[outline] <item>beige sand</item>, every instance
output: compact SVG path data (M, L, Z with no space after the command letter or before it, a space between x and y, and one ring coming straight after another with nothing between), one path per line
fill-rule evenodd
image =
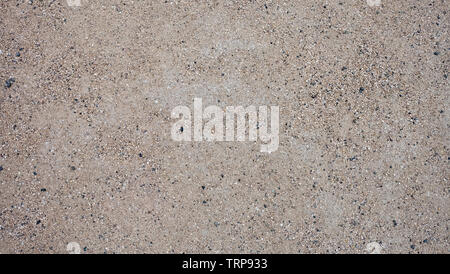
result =
M424 253L449 253L449 108L449 2L444 0L426 1L371 1L371 6L365 1L169 1L81 0L81 7L68 7L67 1L8 0L0 2L0 201L0 253L69 253L80 247L80 253ZM276 105L280 107L280 144L277 152L261 153L259 144L250 142L173 142L170 136L172 109L178 105L191 106L195 96L217 106Z

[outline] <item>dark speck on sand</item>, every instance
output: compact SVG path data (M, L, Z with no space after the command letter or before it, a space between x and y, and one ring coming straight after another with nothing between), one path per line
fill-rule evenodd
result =
M9 79L5 81L5 86L6 88L10 88L15 81L15 79L13 78L9 78Z

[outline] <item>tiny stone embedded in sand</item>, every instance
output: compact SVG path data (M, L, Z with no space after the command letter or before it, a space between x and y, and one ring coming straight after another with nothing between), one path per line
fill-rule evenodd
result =
M67 0L67 3L69 7L80 7L81 5L81 0Z
M367 0L367 4L372 7L375 6L380 6L381 4L381 0Z
M79 244L80 243L74 242L70 242L69 244L68 242L66 249L69 253L70 254L80 254L81 252L81 248Z
M370 253L371 254L381 254L382 247L379 243L375 242L370 242L372 243L367 244L366 249L366 251Z

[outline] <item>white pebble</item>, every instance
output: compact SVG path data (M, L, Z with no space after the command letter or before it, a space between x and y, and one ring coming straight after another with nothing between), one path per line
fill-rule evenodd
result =
M367 4L372 7L375 6L380 6L381 4L381 0L367 0Z

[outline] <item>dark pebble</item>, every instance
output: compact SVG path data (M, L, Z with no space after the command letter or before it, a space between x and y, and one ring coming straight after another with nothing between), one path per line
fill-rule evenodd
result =
M5 81L5 86L6 88L10 88L15 81L15 79L13 78L9 78L9 79Z
M42 192L46 192L46 188L41 188L40 192L41 191Z
M434 55L438 56L440 53L441 52L436 51L435 50Z
M4 170L3 169L2 165L1 167L0 165L0 171Z

